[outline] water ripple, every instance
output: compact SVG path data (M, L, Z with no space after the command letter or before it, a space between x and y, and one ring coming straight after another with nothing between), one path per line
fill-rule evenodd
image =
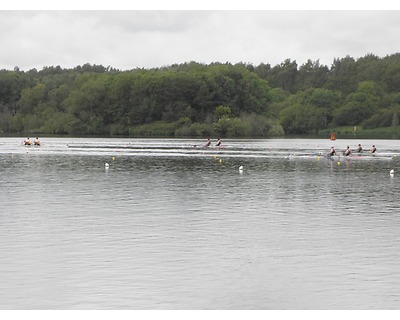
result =
M396 309L400 308L400 275L397 269L400 262L400 217L397 196L399 192L398 176L390 177L381 162L359 162L341 168L325 161L283 161L279 159L226 159L221 163L213 158L151 157L122 156L112 160L101 155L58 154L54 153L17 154L13 156L0 154L3 169L0 176L0 249L2 255L0 289L0 309ZM246 168L241 175L237 169L239 164ZM106 161L111 163L109 170L103 169Z

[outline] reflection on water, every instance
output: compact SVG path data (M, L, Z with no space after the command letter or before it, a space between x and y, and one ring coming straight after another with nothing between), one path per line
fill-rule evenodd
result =
M0 152L2 168L0 175L0 249L2 260L0 267L0 309L400 309L400 236L399 189L398 176L389 176L389 170L398 168L398 160L337 162L325 159L303 159L213 156L137 155L110 152L61 150L54 141L54 146L38 150ZM313 142L291 141L293 147ZM241 174L238 169L241 164L245 168ZM107 161L110 165L107 170L104 165Z

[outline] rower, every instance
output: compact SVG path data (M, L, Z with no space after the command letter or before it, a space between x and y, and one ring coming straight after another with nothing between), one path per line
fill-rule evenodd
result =
M376 152L376 148L375 145L372 145L371 150L370 148L371 153L375 153Z
M29 136L24 142L23 144L26 145L31 145L31 142Z
M357 151L357 153L361 153L363 150L362 146L360 145L362 144L358 144Z
M34 142L34 145L40 146L40 141L37 136Z
M328 151L328 156L332 156L336 154L336 152L334 148L334 147L333 145L330 149L329 153Z
M350 156L352 152L350 148L349 147L348 145L344 153L345 156Z

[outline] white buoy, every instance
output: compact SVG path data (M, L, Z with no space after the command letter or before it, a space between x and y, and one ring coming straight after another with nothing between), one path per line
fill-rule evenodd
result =
M243 170L243 166L241 166L240 165L239 170Z
M109 164L107 163L105 163L105 168L109 168Z
M394 175L394 169L391 169L390 172L391 175Z

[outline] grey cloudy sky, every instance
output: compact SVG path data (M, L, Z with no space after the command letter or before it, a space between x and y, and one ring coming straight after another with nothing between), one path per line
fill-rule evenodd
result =
M231 11L213 10L108 10L96 11L54 10L0 10L0 69L12 69L16 66L23 70L35 68L39 70L46 66L59 66L69 68L87 63L113 67L124 70L130 69L160 67L192 61L204 63L219 62L242 62L254 64L269 63L273 66L282 62L286 59L296 60L299 66L309 59L331 66L334 58L344 58L347 54L357 59L371 53L381 57L400 52L400 11L394 10L340 11L324 10L320 11L310 10L235 10Z

